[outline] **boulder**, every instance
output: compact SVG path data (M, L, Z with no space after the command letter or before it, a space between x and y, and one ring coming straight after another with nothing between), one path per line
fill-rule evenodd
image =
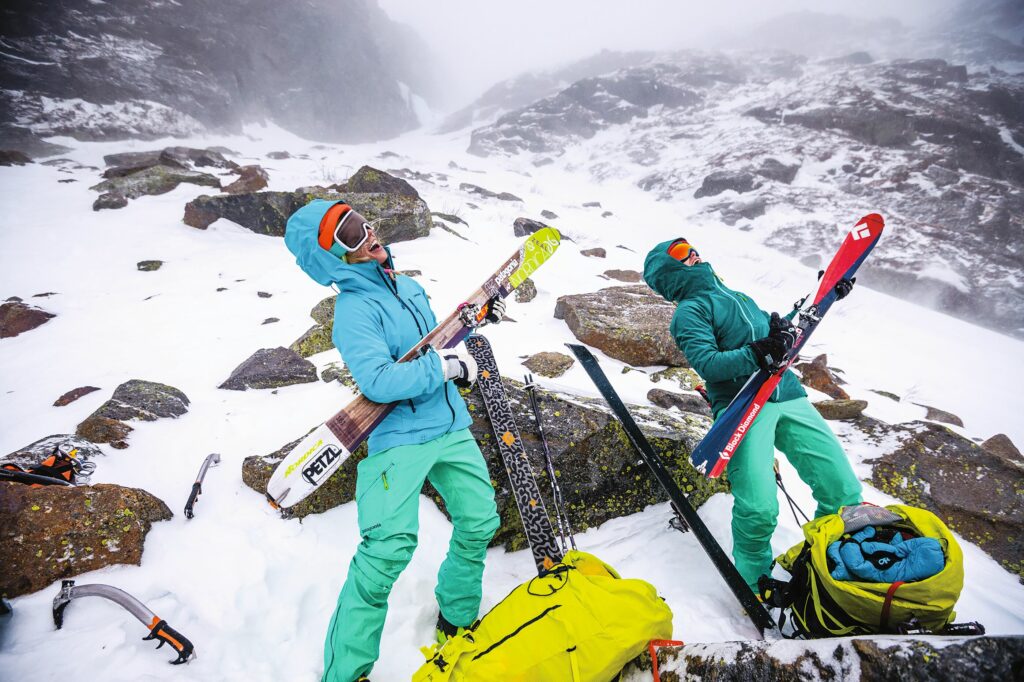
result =
M428 235L433 223L427 205L421 199L392 194L368 193L352 193L343 195L331 188L307 188L309 191L281 192L261 192L214 196L200 196L186 205L183 220L189 226L205 229L219 218L228 219L258 234L283 237L286 223L291 214L314 199L344 200L368 219L384 218L376 230L386 244L414 239Z
M935 513L963 538L977 545L1010 571L1024 577L1024 472L1021 464L989 451L940 424L920 421L891 425L864 416L851 423L860 434L848 436L888 445L880 457L865 461L872 466L871 482L878 489L911 505L925 508Z
M53 406L58 407L65 406L81 398L90 393L100 390L100 387L88 386L83 386L71 390L63 394L54 402Z
M605 277L627 283L638 283L642 281L642 275L640 272L632 270L625 270L613 269L611 270L607 270L603 273Z
M469 227L467 222L457 215L453 214L438 212L435 211L430 214L433 216L438 217L448 222L456 224L461 224Z
M513 194L505 192L497 193L470 183L460 183L459 190L485 198L492 198L504 201L511 201L522 202L522 199Z
M693 392L699 387L704 386L704 381L691 367L668 367L666 369L650 374L650 379L652 383L658 383L664 381L671 383L675 383L683 392Z
M123 449L128 448L127 437L135 429L121 421L101 416L91 415L81 422L76 428L76 436L83 438L93 443L109 443L114 449Z
M562 395L540 391L538 395L542 419L555 470L574 531L580 533L612 519L639 512L649 505L665 501L667 497L650 472L627 443L624 431L601 400ZM708 479L696 472L689 463L689 454L710 427L710 420L703 416L648 407L628 406L652 445L664 460L672 477L697 508L712 495L727 489L724 481ZM509 550L524 549L527 545L521 522L495 442L494 434L478 391L474 390L464 395L474 421L470 428L484 454L495 487L501 525L492 542ZM544 499L551 499L541 440L535 429L527 427L533 419L528 396L519 382L503 378L511 409L521 427L521 436ZM436 492L430 494L442 508Z
M0 482L0 564L5 568L0 574L0 594L15 597L40 590L59 580L116 564L141 564L144 541L154 522L170 519L173 515L165 503L144 490L106 484L76 487L48 486L37 488L14 482Z
M917 403L913 403L919 406L926 408L926 419L954 425L960 427L964 426L963 421L956 415L946 411L930 406Z
M524 303L531 301L537 296L537 289L535 284L531 278L526 278L515 290L515 299L517 302Z
M265 170L258 165L246 165L238 168L234 171L240 176L235 181L223 187L222 191L228 194L235 194L255 192L263 189L267 187L269 180L269 176Z
M22 166L27 164L34 163L30 157L23 152L16 150L0 150L0 166Z
M600 400L542 392L539 396L542 417L556 472L575 532L581 532L614 518L638 512L650 505L667 499L644 465L637 463L637 455L625 445L625 432ZM711 423L706 417L646 407L629 406L645 434L670 467L670 473L696 507L704 503L712 494L726 490L724 481L707 479L693 470L689 463L689 451L701 440ZM482 449L495 489L501 525L491 544L517 550L527 547L522 525L480 393L473 390L463 393L473 420L471 431ZM351 456L321 489L288 512L288 516L302 516L327 510L354 499L356 465L365 454L365 444ZM300 438L269 455L245 458L242 481L261 494L265 493L266 484L278 463ZM542 492L547 500L550 491L539 435L529 428L520 433ZM504 379L511 407L519 424L528 424L534 418L522 383ZM444 509L443 501L428 482L422 492Z
M984 450L1001 457L1009 461L1024 463L1024 457L1008 436L1004 434L996 434L982 443L981 446Z
M119 192L105 192L98 197L93 203L92 207L94 211L109 209L118 209L127 206L128 202L128 198Z
M10 338L39 327L57 315L24 303L20 299L12 298L0 304L0 338Z
M605 249L600 247L595 247L597 248L584 249L580 251L581 254L587 257L605 258L607 254Z
M557 300L554 317L564 320L579 341L602 351L611 357L635 366L667 365L672 366L688 366L686 360L669 333L669 326L675 310L675 305L668 303L645 285L604 288L598 292L562 296Z
M520 217L515 219L513 226L514 235L518 237L525 237L547 227L544 223L524 217Z
M714 196L730 190L739 193L751 192L762 184L756 179L752 173L744 171L715 171L704 178L702 185L694 194L694 198L700 198Z
M187 183L215 188L219 190L221 186L218 178L207 173L161 164L143 169L124 176L110 178L92 187L93 190L106 193L120 194L129 200L148 195L159 195L172 191L182 183Z
M171 386L155 382L140 380L131 380L118 386L110 399L98 408L91 416L123 421L131 420L144 421L154 421L161 418L176 418L187 413L190 402L187 396L180 390Z
M684 393L679 393L656 388L650 390L646 398L656 405L666 409L677 408L682 411L712 417L712 411L706 400L698 392Z
M688 644L681 646L663 646L657 649L660 680L713 680L721 682L747 680L784 680L788 682L819 680L846 680L920 682L944 682L956 680L1017 680L1024 663L1024 636L945 637L881 636L810 640L773 640ZM645 682L651 679L651 659L646 652L623 668L621 679L625 682Z
M327 383L336 382L358 394L359 390L347 366L340 362L331 362L321 371L321 381Z
M159 270L162 266L164 262L160 260L145 260L137 263L137 269L140 271L149 272Z
M311 311L311 316L317 324L308 329L301 337L291 344L289 348L297 353L303 358L307 358L317 354L334 348L332 337L336 295L331 295L318 302Z
M288 347L292 351L293 351L303 358L307 358L322 352L335 348L332 337L332 329L330 326L314 325Z
M202 167L236 168L237 164L225 158L223 154L230 151L223 148L212 147L204 149L177 146L151 151L118 153L104 156L104 163L109 167L104 173L104 178L122 177L158 165L165 165L186 170L191 165Z
M861 416L868 403L863 400L825 400L812 403L825 420L844 420L855 419Z
M552 211L548 210L541 210L541 216L548 220L556 220L559 216Z
M344 183L337 187L338 191L347 194L389 194L416 200L420 198L418 192L405 180L394 176L386 172L364 165Z
M269 349L260 349L235 369L227 380L222 383L218 388L234 390L277 388L290 385L314 382L318 380L316 368L313 364L294 351L283 347Z
M272 151L267 154L267 158L274 160L284 160L292 158L292 156L289 152L285 151Z
M555 352L540 352L531 356L521 364L532 372L548 378L556 378L563 375L576 362L573 358L563 353Z
M800 168L800 164L787 165L774 158L766 158L756 170L757 174L768 179L787 184L791 184Z
M809 363L801 363L794 366L801 374L801 383L824 393L837 400L849 400L849 396L839 385L836 377L830 370L827 364L827 355L823 354L816 357Z
M902 148L912 144L917 138L914 128L915 118L912 111L891 107L877 100L861 106L832 106L785 114L786 124L797 124L819 131L838 130L858 141L883 147Z

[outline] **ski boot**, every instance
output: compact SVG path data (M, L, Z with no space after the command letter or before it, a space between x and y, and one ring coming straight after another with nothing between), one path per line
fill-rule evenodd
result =
M460 636L467 631L467 627L455 626L445 619L443 615L439 614L436 627L436 640L438 645L442 645L450 639L456 637Z

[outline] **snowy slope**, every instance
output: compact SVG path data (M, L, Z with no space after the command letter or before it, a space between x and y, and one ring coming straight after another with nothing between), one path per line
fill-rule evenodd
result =
M134 378L164 382L183 390L193 402L180 419L135 424L128 450L105 450L92 481L142 487L168 503L176 517L153 527L141 565L110 568L77 577L78 583L105 582L130 591L195 643L198 656L186 669L168 667L170 656L138 641L145 630L127 614L100 599L72 603L61 631L53 630L49 605L59 585L13 600L15 616L0 646L0 666L7 680L319 679L324 631L358 539L354 504L300 521L281 521L255 492L241 484L242 458L271 452L330 415L352 396L337 384L315 383L269 391L228 392L215 387L257 349L289 344L310 326L309 309L328 293L299 271L280 239L256 235L223 220L202 232L180 222L185 203L202 191L187 184L168 194L135 200L122 210L93 213L95 170L67 172L39 164L0 170L0 208L6 224L0 232L0 299L16 295L59 315L38 329L0 343L0 454L9 452L51 433L69 433L122 382ZM457 214L470 225L453 225L469 242L437 229L428 238L394 245L399 268L419 269L436 311L450 309L520 240L512 235L512 220L551 209L561 217L552 223L572 238L536 276L537 300L508 306L515 321L488 331L500 365L509 377L521 372L519 358L575 339L552 314L556 297L610 286L599 274L610 268L639 269L649 245L683 233L735 288L755 293L762 306L785 310L813 285L816 271L761 245L759 234L728 230L711 218L682 225L677 216L698 213L685 199L658 202L628 181L546 167L525 172L515 159L481 159L465 155L469 132L435 136L418 133L377 144L322 149L275 129L250 128L245 136L150 143L83 143L57 138L75 150L66 156L85 165L102 166L102 154L176 144L228 146L269 169L273 191L342 179L364 164L447 174L446 184L413 183L433 210ZM862 287L830 315L807 352L829 352L830 364L844 369L852 397L868 399L870 416L900 422L925 417L907 398L960 414L968 437L986 438L999 431L1024 444L1020 394L1024 343ZM615 565L623 575L653 581L675 612L675 635L689 642L752 638L753 630L693 538L667 528L668 508L658 504L637 515L615 520L578 538L579 544ZM375 680L406 680L422 660L417 649L429 640L436 615L432 589L451 527L431 503L421 501L421 546L395 588ZM967 580L957 617L984 622L991 633L1024 633L1024 585L976 548L965 544ZM496 549L488 554L483 608L493 605L532 572L530 556ZM180 512L200 462L210 451L222 454L222 464L210 471L192 522ZM650 384L641 373L618 374L621 362L601 359L626 401L644 403ZM700 512L729 550L729 496L716 496ZM479 199L458 190L461 181L524 197L524 204ZM88 383L103 388L65 408L50 407L62 392ZM782 515L774 546L781 552L800 538L796 522ZM575 366L557 386L595 395L583 371ZM786 482L806 510L812 509L810 494L786 468ZM862 476L875 447L865 443L849 448ZM280 148L312 158L271 161L261 157ZM167 261L158 272L138 272L134 264L147 258ZM578 250L597 245L609 250L604 260L583 257ZM884 389L905 397L900 404L880 398L868 389ZM837 241L858 214L821 238ZM338 358L333 351L313 358L320 366ZM868 488L867 500L883 503L891 500ZM615 142L606 135L598 150ZM602 209L581 207L600 200ZM386 150L400 158L378 158Z

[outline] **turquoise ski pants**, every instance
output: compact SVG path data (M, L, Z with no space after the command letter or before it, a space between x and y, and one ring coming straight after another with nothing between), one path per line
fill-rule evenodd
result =
M738 571L757 594L757 579L768 572L772 560L771 539L777 524L779 510L778 495L773 467L776 447L786 456L804 482L808 484L817 503L815 518L837 512L840 507L861 502L861 486L837 438L807 398L803 397L779 403L770 402L765 405L726 468L734 499L732 519L733 555Z
M409 562L417 544L419 495L425 479L430 481L445 501L454 526L447 555L439 570L435 594L442 614L450 623L464 627L476 619L482 595L482 577L486 549L499 524L491 480L480 449L467 428L421 444L397 446L369 456L358 465L356 492L358 519L362 540L350 564L349 571L328 628L325 645L323 682L352 682L362 675L368 675L377 659L392 585Z

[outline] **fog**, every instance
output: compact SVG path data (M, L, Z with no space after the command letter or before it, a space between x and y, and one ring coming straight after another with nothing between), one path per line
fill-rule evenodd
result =
M886 0L862 0L857 3L828 3L810 0L776 0L769 2L746 0L719 0L707 3L678 0L560 0L556 1L524 0L506 4L468 0L428 2L421 0L379 0L381 6L393 19L413 27L435 53L441 96L439 104L450 109L464 104L494 83L527 70L556 66L604 50L654 50L738 46L742 35L763 21L782 14L804 11L846 15L862 19L890 17L910 26L923 24L959 3L955 0L907 0L897 3Z

